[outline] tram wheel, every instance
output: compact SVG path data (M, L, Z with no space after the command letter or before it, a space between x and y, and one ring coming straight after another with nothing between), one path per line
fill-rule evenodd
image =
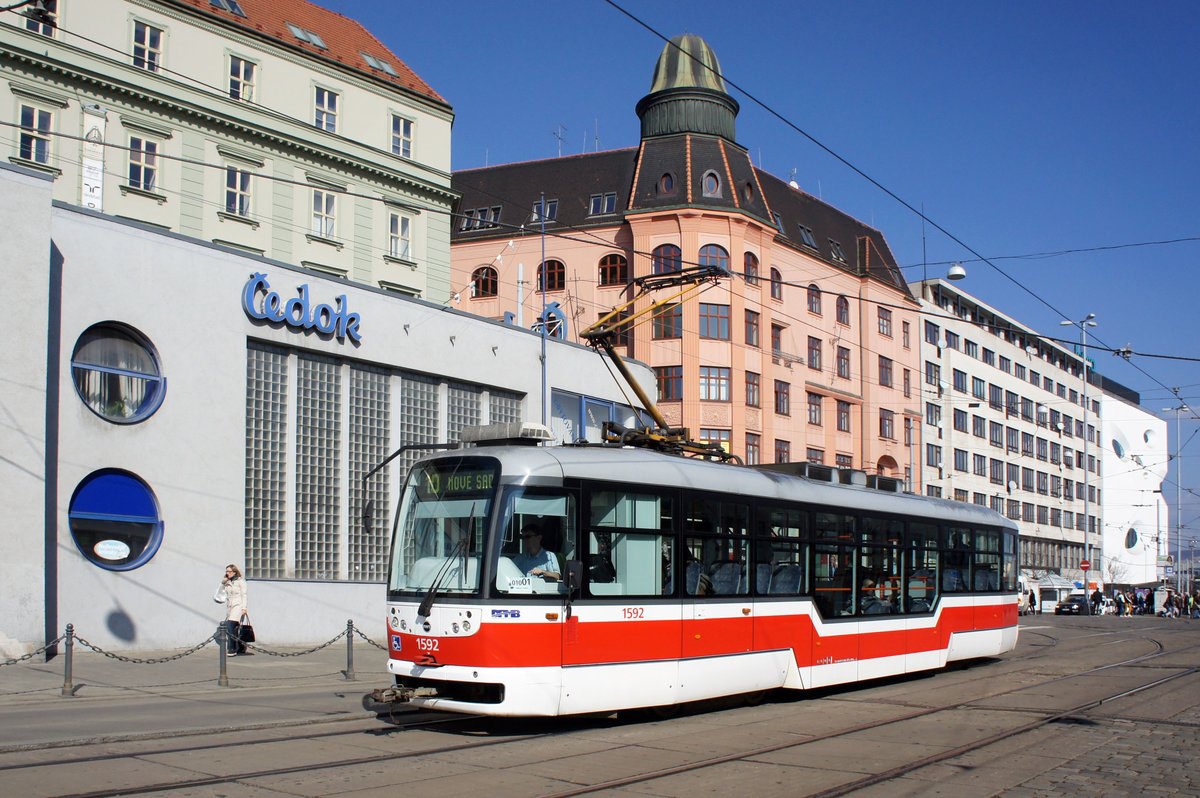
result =
M743 700L746 705L753 707L762 704L767 695L767 690L760 690L745 694L744 693Z
M676 717L680 711L680 704L670 704L647 708L645 711L650 718L660 720L667 720Z

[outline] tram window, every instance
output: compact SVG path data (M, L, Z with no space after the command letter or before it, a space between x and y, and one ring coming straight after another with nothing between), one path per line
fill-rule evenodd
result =
M937 525L921 522L909 522L908 527L908 535L905 543L903 568L905 587L904 603L905 612L916 613L932 611L937 599L939 586L939 531Z
M743 595L749 593L748 542L750 523L750 509L748 504L710 496L689 496L686 501L685 529L689 534L684 543L685 558L684 589L686 595L699 596Z
M971 585L973 590L983 592L1000 590L1000 569L1001 563L1000 540L999 530L983 529L975 531L975 542Z
M807 572L808 545L799 541L807 535L808 514L797 509L760 507L756 512L755 519L756 539L753 543L755 553L753 582L758 595L799 595L808 593Z
M496 567L496 587L498 592L516 594L565 593L566 561L577 558L577 542L575 497L560 491L526 488L509 493Z
M859 550L859 577L860 583L859 610L862 615L882 615L900 612L902 605L901 599L902 577L899 556L899 548L903 537L904 525L900 519L875 516L864 516L861 520L860 538L863 544Z
M1017 591L1017 570L1018 554L1017 549L1018 541L1017 536L1010 532L1002 531L1003 555L1002 582L1001 589L1008 592Z
M653 494L611 490L594 490L589 495L588 553L585 565L588 592L594 596L645 596L668 595L674 592L674 566L672 533L674 526L673 501L668 497Z
M970 575L972 558L972 530L961 527L944 527L942 583L942 591L947 592L965 592L971 589Z
M858 578L855 569L854 547L819 543L814 546L814 600L823 617L832 618L853 615L855 610L855 589L858 584Z

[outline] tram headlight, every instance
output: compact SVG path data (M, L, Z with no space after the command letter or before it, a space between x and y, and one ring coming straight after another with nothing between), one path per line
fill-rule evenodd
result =
M395 616L390 617L390 624L392 628L400 628L401 624L400 620Z
M402 620L400 620L399 625L400 629L406 631L408 627L406 621Z
M463 632L469 632L471 628L471 624L470 621L465 621L464 619L462 626Z

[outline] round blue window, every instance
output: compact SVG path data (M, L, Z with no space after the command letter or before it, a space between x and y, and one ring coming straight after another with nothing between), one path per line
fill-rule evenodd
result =
M1130 528L1127 532L1125 540L1125 545L1126 549L1132 549L1138 544L1138 535L1136 529Z
M91 474L82 481L73 494L69 509L69 524L73 539L81 554L92 563L108 570L123 571L135 569L149 561L157 551L162 541L163 525L153 491L140 479L127 471L106 469Z
M93 326L84 332L76 343L71 362L73 379L78 395L90 410L110 422L121 424L137 423L151 416L163 402L166 381L161 373L157 354L148 340L136 330L114 322L105 322Z

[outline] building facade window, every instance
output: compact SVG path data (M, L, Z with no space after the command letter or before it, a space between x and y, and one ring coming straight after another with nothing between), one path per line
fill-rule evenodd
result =
M771 324L771 350L773 354L780 354L783 352L782 341L784 326L777 324Z
M759 283L759 262L757 257L753 253L747 252L744 255L744 277L747 284L756 287Z
M58 13L58 0L42 0L42 9L27 8L21 12L25 17L25 29L43 36L54 38L57 29Z
M473 298L488 298L498 296L498 273L496 269L488 264L475 269L472 275L471 294Z
M413 148L415 132L415 122L410 119L391 113L390 140L392 154L405 158L411 158L413 154Z
M77 486L70 500L68 516L69 526L73 541L82 556L94 565L111 571L128 571L144 565L152 558L161 545L163 526L157 501L152 491L144 481L132 473L116 469L105 469L90 474Z
M539 292L544 291L548 292L565 290L565 266L561 261L550 259L539 265L537 273L537 284Z
M677 339L682 337L682 306L678 304L673 304L662 307L653 317L652 334L654 339Z
M849 302L847 298L843 296L838 296L836 303L836 317L837 323L848 326L850 325L850 313Z
M745 314L745 342L747 346L758 348L760 345L760 313L746 309Z
M878 319L878 329L880 334L886 337L892 337L893 333L892 318L892 310L881 307L877 309ZM907 346L907 341L904 345Z
M754 433L746 433L745 456L745 461L746 465L755 465L761 463L761 435Z
M772 299L783 301L783 281L781 273L777 268L772 267L770 271L770 294Z
M128 185L132 188L148 192L154 191L157 185L158 157L159 142L138 136L131 136L129 140L128 167Z
M699 336L706 339L725 340L730 340L730 306L721 304L700 303L699 310Z
M784 381L778 380L774 380L774 409L777 414L786 416L790 415L790 384Z
M133 39L133 65L138 68L154 72L158 71L161 65L163 52L163 30L143 22L135 21Z
M848 401L837 400L836 408L837 416L836 424L838 432L851 432L851 405Z
M599 263L599 285L604 286L610 286L625 285L628 281L628 269L626 257L618 253L611 253L602 257Z
M892 359L882 355L878 356L879 380L879 384L884 387L893 387L894 382L893 377L893 363Z
M683 371L682 366L672 366L654 367L658 392L658 401L678 401L683 399Z
M322 189L312 189L312 214L310 232L314 235L325 238L333 238L336 234L336 194L330 191Z
M807 416L809 424L819 426L823 425L822 412L822 395L807 391L806 396Z
M21 159L45 165L50 165L53 118L52 112L32 105L22 104L20 108L20 131L18 141L18 154Z
M808 336L808 368L820 371L822 367L822 343L820 338L812 336Z
M251 172L232 166L226 166L226 175L225 200L224 206L225 212L239 217L248 218L251 214L252 203L251 186Z
M314 123L317 128L332 133L337 132L339 95L335 91L316 86L314 96Z
M850 362L850 348L838 346L836 356L836 373L839 378L850 379L851 375Z
M705 197L718 197L722 196L720 179L715 171L707 171L702 177L702 192Z
M879 436L884 439L895 440L894 411L882 408L879 412Z
M655 248L652 253L652 273L656 275L677 272L682 269L682 254L680 248L672 244L664 244Z
M254 102L257 66L254 62L235 56L230 56L229 95L232 99L248 102Z
M729 272L729 256L725 249L715 244L709 244L701 247L699 251L698 266L703 267L714 268L724 272Z
M746 402L747 406L756 408L761 406L761 375L757 373L748 371L745 373L746 387Z
M710 401L721 401L726 402L730 401L730 377L731 371L729 367L700 366L700 399Z
M790 462L790 442L782 439L776 439L774 445L774 462L779 463L786 463Z
M544 202L540 199L534 202L530 220L535 223L550 222L556 221L557 217L558 199L547 199Z
M412 222L411 218L403 214L395 212L389 212L388 217L389 224L388 235L388 254L392 257L409 261L413 260L412 251Z
M909 321L902 321L901 328L902 326L902 346L907 349L911 348L910 339L911 332L910 334L911 327Z
M589 214L593 216L611 214L615 212L616 208L616 195L614 191L590 195Z
M825 453L823 449L812 447L808 447L806 450L806 461L815 464L823 464Z
M132 328L113 323L102 323L89 328L78 339L71 358L72 378L78 395L85 406L99 417L116 424L133 424L149 418L162 403L165 393L166 381L161 373L157 353L149 340Z
M819 315L822 313L821 298L821 293L819 288L814 284L810 284L807 288L807 308L809 312Z

